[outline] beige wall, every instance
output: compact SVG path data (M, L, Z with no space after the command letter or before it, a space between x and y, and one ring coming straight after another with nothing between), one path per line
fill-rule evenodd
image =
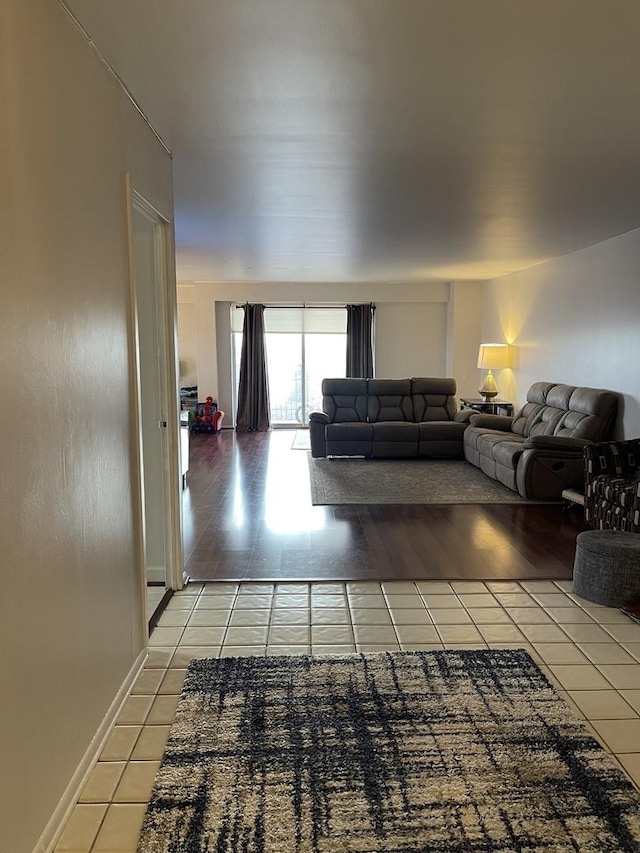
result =
M443 302L421 302L413 303L391 302L379 302L376 307L375 324L375 375L379 378L398 378L416 376L445 376L446 368L447 304Z
M447 327L449 331L446 343L447 352L446 375L456 377L459 396L478 397L478 388L480 387L481 373L477 368L479 344L482 340L483 288L480 282L473 281L451 282L448 306L448 318Z
M178 303L178 347L180 367L180 387L197 385L198 380L197 373L197 347L196 324L196 312L194 303Z
M2 132L0 136L0 357L2 363L0 541L3 568L0 625L3 654L0 714L0 851L31 853L143 645L142 603L133 529L128 326L129 296L125 172L130 169L134 186L166 215L171 217L171 161L58 4L49 0L3 0L0 11L0 66L2 77Z
M636 230L520 273L500 278L486 284L484 290L484 337L514 343L514 369L495 374L501 391L518 403L522 402L531 383L540 379L614 390L623 394L623 413L617 426L618 435L630 438L640 436L640 230Z
M374 283L309 284L214 282L185 283L178 285L178 303L193 305L196 314L197 366L200 400L210 394L218 399L220 406L227 414L225 425L233 424L232 414L228 308L230 302L305 303L325 303L372 302L376 304L376 372L379 377L421 375L453 375L458 379L459 393L476 393L478 375L475 364L481 333L482 314L481 310L482 286L480 282L450 283L435 282L382 284ZM448 310L450 300L461 287L468 293L468 307L458 295L455 313Z

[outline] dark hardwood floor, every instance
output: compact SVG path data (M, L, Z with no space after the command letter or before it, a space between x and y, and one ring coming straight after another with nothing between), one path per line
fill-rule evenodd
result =
M190 469L183 494L185 569L193 580L226 580L499 579L566 579L571 577L576 535L586 528L580 512L565 511L558 505L367 505L311 506L306 452L292 449L295 431L282 430L238 436L230 429L217 435L191 435Z

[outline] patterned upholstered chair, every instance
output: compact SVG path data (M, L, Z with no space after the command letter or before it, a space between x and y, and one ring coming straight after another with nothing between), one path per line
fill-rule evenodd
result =
M640 438L631 440L596 443L585 446L585 519L594 529L609 530L617 530L640 533Z

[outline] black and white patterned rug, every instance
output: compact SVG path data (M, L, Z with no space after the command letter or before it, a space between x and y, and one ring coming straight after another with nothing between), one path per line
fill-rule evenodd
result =
M191 664L143 826L138 853L419 853L576 853L631 853L640 850L640 795L556 692L528 654L519 650L397 652L329 657L253 657L195 661Z

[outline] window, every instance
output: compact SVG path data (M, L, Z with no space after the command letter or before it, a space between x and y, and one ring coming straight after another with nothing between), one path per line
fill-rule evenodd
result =
M346 310L342 307L266 307L265 312L266 346L269 383L271 422L273 426L297 426L307 424L309 413L321 409L321 381L327 377L344 377L346 368ZM232 311L233 362L235 367L234 388L238 386L244 313L241 307L234 307Z

